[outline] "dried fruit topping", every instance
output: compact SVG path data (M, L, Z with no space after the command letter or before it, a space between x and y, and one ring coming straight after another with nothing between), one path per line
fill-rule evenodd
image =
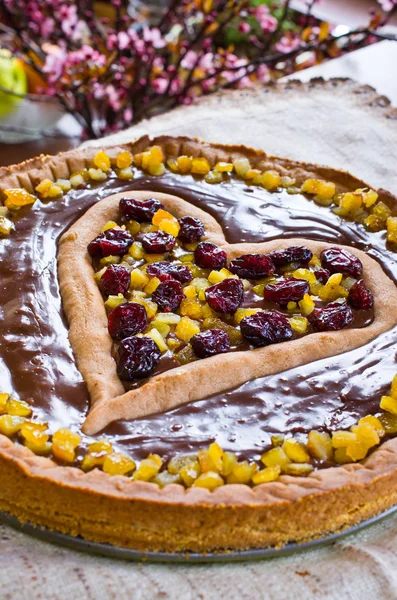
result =
M151 373L156 367L160 361L161 353L156 343L150 337L129 337L121 341L118 351L117 366L117 370L119 377L123 380L132 380L135 378L140 378L145 377Z
M313 255L312 251L308 248L303 246L292 246L285 249L271 252L268 255L276 266L280 266L295 262L302 263L307 263L311 260Z
M129 287L131 276L130 278L130 273L126 267L116 264L111 264L105 271L101 277L99 283L99 287L102 293L107 296L112 295L125 294Z
M178 220L180 227L180 229L178 237L184 242L190 243L199 241L200 237L204 234L204 226L202 222L198 219L190 216L185 216Z
M268 255L260 254L246 254L248 255L243 255L231 261L229 268L232 273L237 275L242 278L253 279L260 279L268 276L274 273L275 269L275 265Z
M225 267L227 260L227 256L225 251L220 248L215 244L211 242L201 242L197 247L194 252L194 257L196 264L200 267L205 268L209 268L213 269L218 270Z
M178 281L183 284L190 282L193 278L192 272L187 266L164 261L160 261L148 265L147 270L147 274L153 277L157 277L160 281L164 281L172 278Z
M329 270L321 268L321 269L316 270L314 273L317 280L317 281L323 285L325 285L330 277L331 274Z
M190 341L193 349L197 357L204 358L218 354L228 352L230 348L230 340L228 335L225 331L217 329L210 329L193 336Z
M243 300L244 290L243 283L240 279L228 278L215 285L208 287L205 291L205 296L209 306L213 310L222 313L234 313L241 304Z
M158 231L146 234L142 239L142 243L144 248L147 253L160 254L172 250L175 244L175 238L170 234L163 231Z
M268 311L264 311L245 317L240 323L240 327L242 335L255 346L264 346L289 340L293 336L293 331L288 319L279 313Z
M351 288L349 292L348 301L353 308L361 310L369 310L373 305L374 301L372 292L365 286L364 280L361 279L354 284Z
M345 302L333 302L324 307L315 308L308 317L310 323L319 331L327 331L340 330L352 323L353 319L353 313L351 307Z
M336 247L329 248L322 251L320 256L323 267L327 269L332 273L340 273L351 276L358 279L362 276L363 266L360 260L348 251L344 249Z
M147 325L147 315L144 307L140 304L132 302L126 302L116 307L109 315L108 320L108 330L110 335L114 340L118 341L143 331Z
M140 200L132 198L122 198L119 204L120 214L127 220L134 220L138 222L151 222L154 215L158 210L163 208L163 204L159 200L152 198L145 200Z
M87 248L90 255L94 257L104 257L116 255L122 255L126 253L134 241L134 238L125 230L117 228L109 229L103 232L88 244Z
M281 306L285 306L290 302L297 302L303 299L304 295L309 292L309 283L303 279L297 279L293 277L267 285L264 291L264 298Z
M172 312L176 310L185 296L181 285L178 281L171 279L172 280L165 281L160 284L152 294L152 300L157 303L159 309L163 312Z

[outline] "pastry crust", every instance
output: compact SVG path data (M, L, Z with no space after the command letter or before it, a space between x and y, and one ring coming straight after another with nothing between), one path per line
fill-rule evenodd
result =
M91 540L144 550L189 551L205 552L218 549L243 549L285 544L290 541L300 542L351 526L384 510L397 502L397 438L382 444L363 462L315 471L306 478L283 476L277 481L250 488L243 485L226 485L211 492L201 488L186 489L175 483L160 490L155 484L136 481L120 476L111 476L96 469L86 474L74 467L60 467L48 458L38 457L28 449L0 435L0 508L15 515L22 521L27 520L68 534L79 535ZM189 155L205 155L213 165L217 161L248 155L254 168L276 168L282 173L297 178L298 183L311 176L334 180L339 193L367 185L346 173L272 157L241 146L227 147L200 143L186 138L159 137L152 141L146 137L124 147L107 148L106 152L115 159L120 150L127 149L135 153L154 143L162 146L168 156ZM0 190L23 186L33 193L35 185L45 178L69 177L72 172L91 164L97 149L69 152L55 157L42 157L0 171ZM390 328L392 316L383 313L388 297L395 311L395 300L390 296L389 281L375 262L354 250L363 262L366 277L376 296L375 302L376 320L383 314L382 327ZM379 324L375 322L364 330L351 330L352 335L360 334ZM239 253L246 252L251 244L233 247ZM380 198L391 202L391 196L380 189ZM379 287L379 275L385 287ZM314 340L313 335L305 339Z
M70 326L69 335L79 368L86 382L91 398L91 408L83 427L85 433L93 435L105 428L111 421L128 420L171 409L184 403L202 399L211 394L216 394L256 378L274 374L318 360L343 353L361 346L397 324L397 297L395 284L387 277L378 263L359 250L345 247L362 261L366 283L373 293L375 304L375 319L368 327L330 332L318 332L290 341L257 349L221 354L172 369L153 377L139 388L126 392L117 375L115 362L111 354L112 341L107 331L107 317L102 296L95 282L91 258L86 247L108 220L117 220L119 200L123 197L146 199L155 195L176 218L189 214L202 220L205 227L205 239L217 243L227 252L229 261L246 253L266 253L293 245L305 245L318 255L321 251L335 245L304 239L273 240L263 243L227 244L220 227L210 215L177 197L146 191L112 195L93 206L60 239L58 258L59 281L65 310Z

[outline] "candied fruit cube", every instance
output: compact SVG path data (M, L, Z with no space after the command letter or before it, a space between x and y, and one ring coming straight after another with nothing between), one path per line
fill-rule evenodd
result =
M30 405L23 401L17 399L11 398L7 403L6 410L7 414L15 416L25 417L29 417L32 413L32 409Z
M241 159L236 159L233 163L234 168L237 175L240 177L244 178L246 174L251 168L250 161L246 158L239 158Z
M211 167L209 162L205 157L202 157L198 158L192 158L191 173L195 174L204 175L205 175L210 171Z
M136 466L134 461L129 457L119 452L117 452L110 454L106 455L103 464L103 471L111 475L127 475L131 473L135 470Z
M189 342L191 338L195 335L200 332L200 327L198 322L193 320L188 317L182 317L177 325L175 330L175 334L181 341Z
M31 205L36 201L36 197L29 193L25 190L21 188L16 188L14 189L8 189L4 191L6 198L4 204L9 210L14 211L18 210L25 206Z
M169 473L174 474L179 474L182 468L197 463L197 456L194 454L178 454L173 457L170 460L167 467Z
M201 470L203 473L211 471L218 472L222 469L222 461L221 457L215 456L216 464L213 460L212 457L207 449L200 449L197 454ZM212 453L216 455L216 451Z
M392 213L391 209L383 202L381 201L374 206L371 213L379 217L384 221L387 221L388 218L391 217Z
M232 273L229 276L229 272L225 269L221 269L223 270L217 271L214 270L209 273L208 278L208 282L213 285L214 284L218 283L231 276L233 277ZM224 272L227 271L227 273Z
M288 438L283 442L282 448L287 456L291 462L300 463L304 463L309 461L310 457L304 445L293 438Z
M289 463L283 468L283 472L288 475L299 476L304 476L308 475L313 471L314 467L309 463Z
M209 458L211 459L217 471L221 471L221 470L223 466L223 455L224 453L221 447L215 442L211 444L210 445L208 451Z
M157 304L149 299L144 299L134 298L134 300L133 301L144 306L145 309L147 314L147 318L150 320L154 318L156 315L158 307Z
M261 461L266 467L278 466L283 469L287 464L291 462L287 455L282 447L278 446L273 448L266 452L261 456Z
M366 191L365 190L361 190L363 195L363 199L364 205L368 208L372 206L377 201L378 197L378 196L377 192L371 189L370 189Z
M200 303L197 299L188 299L186 298L182 300L180 307L180 312L182 316L186 316L195 319L203 319L203 312L202 307Z
M393 378L391 388L391 396L397 398L397 376L396 374Z
M89 168L88 173L90 177L93 181L103 181L107 179L107 175L106 172L105 172L100 169Z
M397 244L397 217L388 217L386 223L387 227L387 231L386 238L387 242L394 244Z
M208 172L205 176L205 181L210 184L217 184L222 182L223 181L223 177L222 173L214 170Z
M390 413L384 413L379 416L379 420L386 434L391 435L397 433L397 415L394 415Z
M299 334L303 334L307 332L308 324L308 320L306 317L295 316L288 319L292 328L295 332Z
M186 174L191 172L193 159L190 157L183 155L178 157L177 157L176 161L178 165L179 169L182 174Z
M288 188L295 185L296 181L296 179L288 176L282 176L280 181L280 185L284 188Z
M310 455L315 458L323 461L332 459L333 451L331 436L327 433L313 430L308 433L308 443L307 445Z
M2 236L6 236L10 234L14 229L15 231L15 226L13 222L11 220L4 216L0 216L0 235Z
M160 280L156 277L151 277L146 285L143 290L147 295L151 295L157 288L160 284Z
M6 393L0 393L0 414L4 413L6 411L6 407L8 402L10 398L10 394Z
M182 479L179 473L175 474L172 474L167 471L162 471L157 474L152 480L152 482L157 484L160 488L164 488L166 486L170 484L178 484L182 483Z
M16 416L4 414L5 415L0 415L0 433L9 437L13 435L19 431L21 427L25 420L23 417Z
M221 472L223 476L227 476L231 474L238 461L236 455L232 452L227 451L223 453L222 458L222 467Z
M149 164L148 171L151 175L156 176L160 176L164 174L165 172L165 167L163 163L158 163L160 164Z
M315 307L315 303L309 294L305 294L303 299L298 303L302 313L302 315L306 317L309 316L314 309Z
M168 351L168 347L164 340L164 339L160 332L155 328L146 333L145 335L146 337L150 337L156 344L161 352L163 353Z
M197 460L194 462L186 465L181 468L179 473L181 477L184 484L188 487L192 486L195 480L197 479L201 472L200 465Z
M130 246L129 251L129 255L136 260L141 260L143 259L145 255L143 247L141 243L136 241Z
M167 339L167 344L170 350L174 352L176 350L181 346L181 342L178 340L174 338L171 338Z
M111 443L105 440L101 440L89 444L87 452L82 461L81 468L85 471L91 470L95 467L102 466L107 455L112 453L113 449Z
M156 317L156 321L160 323L163 323L169 325L176 325L180 322L181 318L179 315L172 313L158 313Z
M116 297L116 295L109 295L105 303L104 303L106 310L111 311L118 306L123 303L127 301L123 294L119 293Z
M217 162L214 168L215 170L221 173L225 172L228 173L232 172L234 167L233 164L234 163L226 162Z
M191 484L195 487L199 487L208 489L208 490L212 491L217 488L224 485L224 481L222 477L218 473L209 471L198 476L198 478Z
M47 198L49 193L49 191L53 184L52 180L51 180L47 178L43 180L35 187L35 191L39 193L43 198Z
M390 396L382 396L380 404L380 408L394 415L397 415L397 398Z
M157 461L151 458L146 459L142 460L139 466L136 470L133 476L134 480L149 481L158 474L161 467L161 463L160 466Z
M346 452L346 447L339 447L341 448L336 448L334 452L334 459L335 463L340 464L346 464L352 461L351 460L347 455Z
M255 473L252 477L252 481L254 485L257 485L277 480L280 474L281 470L279 466L274 466L272 467L268 467Z
M260 183L265 189L269 190L273 190L277 188L280 184L281 180L281 178L278 172L273 170L268 170L270 171L265 171L260 178Z
M372 215L370 215L364 219L363 223L364 225L368 230L372 232L376 232L380 231L385 228L385 223L379 216L371 214Z
M273 447L282 446L283 443L285 438L285 437L283 434L275 434L271 436L271 440Z
M153 329L153 328L157 330L161 335L164 339L169 335L170 331L170 326L164 323L158 322L156 319L150 324L150 328Z
M25 421L21 426L20 432L23 438L23 441L26 446L34 452L38 454L46 454L50 451L51 447L48 441L50 436L47 432L47 424L43 423L37 423L29 421Z
M262 309L256 308L238 308L234 314L234 320L236 324L240 324L243 318L247 317L257 313L257 312L261 312Z
M85 183L86 180L85 180L84 176L80 173L75 173L77 174L72 174L70 178L71 187L75 189L78 188L82 187Z
M306 193L320 196L324 198L332 198L336 192L335 183L314 179L308 179L303 183L301 187L301 191Z
M71 185L70 180L66 179L57 179L55 182L55 186L59 187L63 193L68 192L71 190Z
M131 166L133 162L133 157L131 153L127 151L123 151L118 154L116 161L116 165L118 169L124 169Z
M332 433L332 444L333 448L342 448L340 447L346 448L350 444L354 443L356 440L356 433L349 431L339 430Z
M119 179L126 180L132 179L134 177L133 172L131 167L126 167L126 168L118 170L117 175Z
M52 439L52 451L55 457L65 462L73 462L76 457L76 450L81 440L79 435L66 428L61 428L54 433Z
M339 206L342 212L347 215L352 212L361 207L363 203L363 199L361 193L353 192L348 192L343 194L340 200Z
M221 319L212 316L205 319L202 325L203 329L220 329L226 332L228 335L232 346L236 346L242 342L242 335L239 329L222 321Z
M150 148L150 159L152 163L160 163L164 162L165 157L162 149L160 145L155 145Z
M190 363L195 361L197 358L190 344L183 348L178 352L175 355L175 359L182 365Z
M356 441L350 444L346 448L346 454L347 458L349 458L353 461L361 460L366 457L370 446L364 442L356 440Z
M253 463L249 464L247 460L242 462L238 462L233 468L231 473L227 477L227 483L233 483L248 484L253 476L257 470L257 465Z
M183 289L183 291L187 299L191 300L196 298L197 297L197 293L195 288L192 284L185 286Z
M168 168L174 173L180 173L180 169L176 159L173 158L168 160L167 161L166 163Z
M249 169L245 174L243 178L247 180L251 183L256 185L261 183L262 172L258 169Z
M101 232L104 232L110 229L120 229L115 221L109 221L102 227Z
M299 279L303 279L307 281L310 285L317 283L317 279L314 272L313 272L308 269L303 268L299 268L292 272L292 276L295 278Z
M325 198L319 195L315 195L313 198L313 200L317 205L329 207L333 202L333 198Z
M162 221L167 220L172 221L176 221L176 218L170 213L169 212L162 209L158 209L152 218L152 224L156 226L159 226Z
M357 441L371 447L380 443L380 438L377 432L370 423L366 422L362 422L357 425L352 427L350 430L356 434Z
M131 289L136 290L142 290L148 285L149 281L149 277L139 269L137 268L136 268L131 271L131 280L130 285Z
M95 155L94 160L94 166L101 170L107 172L111 169L110 163L110 159L108 155L102 150Z
M165 219L160 222L159 226L159 230L163 231L171 235L176 238L178 235L180 230L180 226L177 220L172 221L170 220Z

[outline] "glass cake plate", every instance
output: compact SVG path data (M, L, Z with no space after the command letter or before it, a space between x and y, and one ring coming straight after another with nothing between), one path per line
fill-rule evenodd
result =
M28 522L22 524L16 518L0 510L0 523L6 524L19 531L41 540L86 553L108 557L138 562L167 563L182 563L186 564L203 563L241 562L248 560L258 560L285 556L331 544L381 521L397 512L397 505L377 515L354 526L321 538L298 544L292 543L280 548L268 548L237 551L206 553L178 552L174 553L158 552L144 552L103 543L91 542L82 538L64 534L34 525Z

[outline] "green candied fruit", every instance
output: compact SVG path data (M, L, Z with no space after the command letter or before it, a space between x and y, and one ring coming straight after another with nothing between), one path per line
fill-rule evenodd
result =
M196 360L197 358L191 346L190 345L186 345L183 349L176 353L174 357L182 365L190 363Z
M242 343L243 340L242 335L239 329L222 321L221 319L211 317L204 320L202 327L204 329L220 329L226 332L228 335L232 346L236 346Z

